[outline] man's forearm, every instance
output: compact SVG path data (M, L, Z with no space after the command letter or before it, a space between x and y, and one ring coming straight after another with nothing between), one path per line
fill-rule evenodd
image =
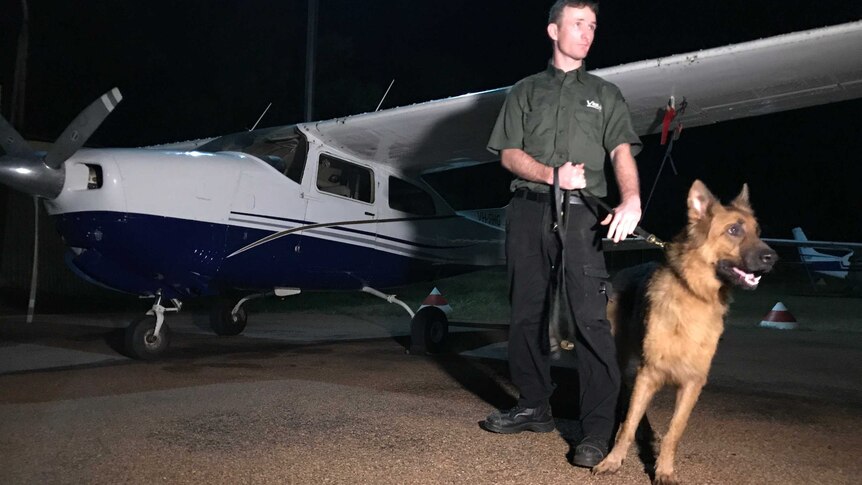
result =
M535 182L549 185L553 183L553 168L552 168L537 161L523 150L515 148L510 149L505 149L501 151L501 164L508 170L517 176L523 179Z
M618 186L620 193L621 200L634 199L640 202L639 183L638 172L636 162L631 152L630 144L621 144L611 152L611 157Z

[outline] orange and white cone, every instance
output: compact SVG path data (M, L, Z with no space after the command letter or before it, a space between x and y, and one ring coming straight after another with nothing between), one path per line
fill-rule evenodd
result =
M423 302L419 309L420 310L428 306L434 306L440 308L444 313L448 314L452 312L452 308L447 301L436 287L432 291L426 298Z
M786 307L782 302L778 302L764 317L759 325L763 327L790 330L797 328L798 323L794 316L790 313Z

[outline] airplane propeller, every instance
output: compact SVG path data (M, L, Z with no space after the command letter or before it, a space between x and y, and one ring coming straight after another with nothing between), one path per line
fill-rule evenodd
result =
M54 145L45 158L45 163L48 167L56 169L67 159L73 155L84 144L122 99L122 95L117 87L104 94L98 99L94 101L74 119L56 141Z
M83 110L68 126L46 154L34 151L14 128L0 116L0 145L6 154L0 158L0 182L20 191L38 197L50 199L56 198L61 191L65 180L65 171L62 164L84 145L89 138L123 98L117 88L113 88Z
M67 127L47 153L36 152L14 128L0 115L0 145L5 153L0 159L0 182L34 197L34 241L30 296L28 305L27 324L33 321L38 272L39 220L39 208L38 198L54 199L59 195L65 182L65 171L62 164L84 145L89 138L123 98L117 88L113 88L83 110Z

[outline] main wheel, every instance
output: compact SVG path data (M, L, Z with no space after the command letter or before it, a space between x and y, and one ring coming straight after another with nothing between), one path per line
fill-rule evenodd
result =
M217 335L226 336L232 336L240 334L245 329L247 322L247 316L246 311L242 307L235 315L231 313L238 300L221 299L212 309L210 315L210 324L211 328Z
M413 318L411 324L411 350L414 354L418 352L439 353L444 349L448 333L448 320L445 313L440 309L436 307L428 306L418 311Z
M168 347L170 342L170 327L165 323L162 324L159 335L155 335L156 316L152 315L146 315L135 320L126 328L125 335L125 351L130 357L143 360L154 360L161 356Z

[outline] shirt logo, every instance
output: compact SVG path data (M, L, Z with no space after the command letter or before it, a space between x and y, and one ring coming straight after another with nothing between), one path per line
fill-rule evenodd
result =
M587 108L591 108L601 112L602 110L602 106L598 102L591 100L587 100L586 102L586 106Z

